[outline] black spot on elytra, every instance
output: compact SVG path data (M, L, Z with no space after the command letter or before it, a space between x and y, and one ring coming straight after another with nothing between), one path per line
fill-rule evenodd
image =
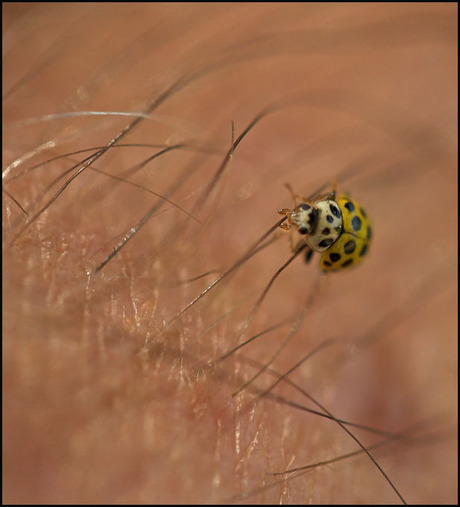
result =
M365 212L363 208L360 207L360 211L363 217L366 218L367 218L366 212Z
M341 255L337 253L330 253L330 255L329 256L332 262L336 262L340 260L341 259Z
M367 252L368 246L366 243L361 250L359 254L361 257L365 255Z
M355 209L355 207L353 203L349 201L347 202L346 202L344 206L349 212L353 212Z
M340 212L338 208L334 205L333 204L329 204L330 209L333 215L337 217L338 218L340 218Z
M321 248L326 248L330 246L335 241L332 238L328 238L323 240L317 245Z
M326 222L333 223L334 219L331 215L327 215L326 220L328 221Z
M349 266L353 263L353 259L349 259L345 261L341 264L341 268L342 267L344 268Z
M344 245L344 249L345 253L349 254L353 253L356 247L356 244L354 240L350 240Z
M301 209L307 211L311 208L311 206L305 203L301 203L300 205L299 203L299 209Z
M324 259L323 264L329 267L332 266L332 263L329 262L325 260Z
M354 216L351 222L352 227L354 231L359 231L361 228L362 224L361 220L358 216Z
M326 236L330 234L330 229L326 227L326 228L323 229L322 234Z
M299 233L304 235L305 233L306 235L308 233L308 229L304 227L300 227L298 230Z

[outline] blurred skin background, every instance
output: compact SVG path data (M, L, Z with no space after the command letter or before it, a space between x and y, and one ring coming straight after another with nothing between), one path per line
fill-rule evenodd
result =
M281 381L274 391L279 397L254 398L315 348L333 340L288 377L338 418L376 429L383 433L348 427L369 448L396 433L400 436L370 451L407 503L457 503L457 335L457 4L3 4L3 501L7 503L376 503L402 503L390 484L363 452L290 478L272 473L338 458L362 449L336 422L286 404L282 399L323 412L303 394ZM334 181L361 203L371 218L374 234L369 254L357 268L320 278L317 254L307 266L300 256L276 279L259 310L249 322L248 315L272 276L290 256L288 232L251 258L170 324L166 325L219 275L230 269L280 217L276 210L294 206L284 182L305 197ZM272 356L297 321L299 327L272 367L238 396L231 397ZM212 368L201 367L251 336L285 322ZM102 269L96 270L137 224L139 230ZM227 165L226 152L255 117L260 119L236 147ZM86 158L100 153L84 170ZM308 313L296 321L308 300ZM106 152L99 150L119 136Z

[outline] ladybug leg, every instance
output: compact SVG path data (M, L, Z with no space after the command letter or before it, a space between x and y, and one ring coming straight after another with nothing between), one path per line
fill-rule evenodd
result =
M312 197L311 200L315 202L319 201L328 200L335 200L336 195L336 191L335 188L334 188L329 191L329 192L318 194Z
M289 231L291 228L291 224L288 217L288 220L287 220L279 225L279 227L287 231ZM288 208L284 208L277 211L281 215L285 216L289 216L292 211L292 210Z
M306 202L312 201L315 202L323 200L335 200L337 186L338 184L337 180L333 180L330 185L330 190L327 192L318 192L315 194L306 199Z
M313 202L307 198L298 194L295 194L293 190L291 185L288 183L284 183L285 187L287 188L293 199L294 203L294 208L296 208L298 202L313 204Z
M294 201L294 208L296 208L298 201L309 204L315 207L315 202L326 200L335 200L337 183L335 180L331 185L331 189L327 192L317 193L309 197L302 196L298 194L295 194L290 184L285 182L285 185L292 197Z
M313 256L314 252L311 248L308 248L305 253L305 263L307 263L308 264L311 260Z
M285 208L278 210L278 213L281 215L286 216L290 214L292 210L289 208Z
M293 235L291 231L289 238L289 244L291 252L295 253L294 252L299 248L299 243L301 243L301 241L299 241L298 246L297 244L294 248L293 237Z
M290 249L293 253L300 247L302 243L305 244L305 242L303 241L299 241L299 243L294 249L293 238L293 234L290 223L283 223L278 226L286 231L289 231L289 241ZM281 230L274 234L276 234L276 238L280 237L282 234L284 237L284 234Z
M294 247L292 241L292 236L291 238L291 251L294 253L300 253L300 251L305 250L306 250L305 255L305 261L308 262L310 261L312 257L314 252L306 243L304 239L299 240L297 244Z

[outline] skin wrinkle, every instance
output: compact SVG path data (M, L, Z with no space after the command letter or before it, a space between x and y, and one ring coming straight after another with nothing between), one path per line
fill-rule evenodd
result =
M352 426L346 426L367 447L408 503L457 503L457 451L451 433L457 422L456 282L457 130L456 4L81 4L3 4L4 61L3 84L4 135L3 256L3 499L5 503L400 503L396 494L354 442L335 421L305 411L308 392L337 418L394 435L409 431L390 445L379 445L383 436ZM314 291L318 254L305 266L300 255L278 276L259 306L257 302L274 274L290 258L289 234L277 229L281 237L247 259L181 315L181 311L218 277L229 271L279 218L277 210L292 205L286 182L300 195L311 195L335 179L370 214L374 236L368 256L356 270L327 276L321 289ZM126 131L120 144L107 150L88 171L83 171L11 245L11 241L70 176L71 172ZM269 360L283 342L312 289L315 302L274 364L239 396L231 397ZM160 211L97 274L93 272L120 241L156 205ZM163 97L152 121L141 119L128 131L132 118L117 116L78 116L81 111L140 113ZM332 339L341 345L321 349L283 381L276 381L310 352ZM320 462L329 464L291 478L271 474ZM224 355L245 339L272 329L225 359ZM230 150L231 143L255 120L253 129ZM409 429L428 420L425 437ZM164 196L194 216L194 220L157 196ZM276 382L272 395L253 400ZM430 213L420 212L420 203L430 203Z

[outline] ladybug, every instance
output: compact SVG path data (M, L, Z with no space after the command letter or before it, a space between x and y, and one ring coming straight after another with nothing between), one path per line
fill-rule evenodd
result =
M300 241L298 247L306 243L308 247L306 258L307 263L315 251L321 253L320 268L325 272L338 271L359 264L368 251L372 233L370 222L363 208L347 194L340 194L337 199L334 191L308 199L301 198L303 202L291 209L285 208L278 211L281 215L287 216L287 220L279 226L285 230L290 230L293 226L305 238ZM288 186L295 201L299 198Z

